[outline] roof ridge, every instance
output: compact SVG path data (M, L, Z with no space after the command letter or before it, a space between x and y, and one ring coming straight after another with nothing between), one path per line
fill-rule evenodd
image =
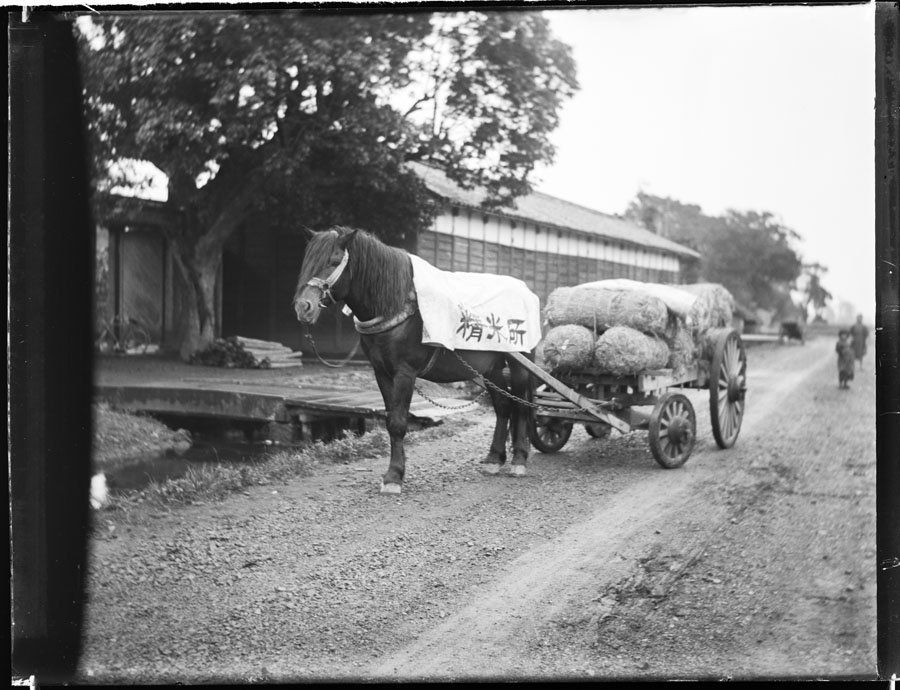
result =
M553 195L541 190L535 190L513 200L514 206L504 206L496 212L535 223L547 224L604 237L613 241L624 242L690 256L699 256L698 252L673 240L661 236L619 215L614 215ZM476 186L471 189L464 189L450 178L445 168L432 162L407 161L440 175L441 179L432 178L431 183L438 186L432 192L458 205L477 209L473 197L478 198L488 193L484 187ZM529 204L552 204L559 211L587 214L598 221L616 224L605 232L600 228L578 227L577 218L550 220L545 216L553 214L553 209L540 208L524 209ZM589 219L582 219L583 223L594 224ZM423 179L427 186L429 180ZM629 234L634 237L620 236Z

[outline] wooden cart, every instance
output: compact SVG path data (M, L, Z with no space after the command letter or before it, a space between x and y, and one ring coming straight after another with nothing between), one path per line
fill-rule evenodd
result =
M729 328L711 329L707 336L706 358L701 358L686 370L677 373L670 369L653 370L630 376L614 376L589 369L552 375L520 354L516 359L531 372L538 381L534 396L535 409L531 425L531 445L543 452L557 452L567 443L575 423L582 423L591 436L599 438L609 435L611 428L624 433L636 429L648 429L650 447L655 460L664 468L675 468L684 464L692 452L696 436L696 416L690 399L672 388L708 388L713 435L719 447L728 448L734 445L739 434L745 408L746 380L746 357L742 340L737 331ZM649 415L633 408L653 405Z

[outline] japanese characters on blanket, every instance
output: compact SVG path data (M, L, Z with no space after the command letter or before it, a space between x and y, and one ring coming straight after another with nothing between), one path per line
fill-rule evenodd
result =
M442 346L449 349L513 352L531 352L541 339L540 300L523 281L509 276L475 273L442 271L419 257L410 254L418 306L423 322L423 343Z

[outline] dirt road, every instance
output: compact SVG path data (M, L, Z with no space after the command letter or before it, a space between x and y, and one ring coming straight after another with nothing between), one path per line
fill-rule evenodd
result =
M408 474L402 497L383 497L376 492L386 458L363 458L351 464L317 468L315 475L283 485L261 487L222 502L151 515L138 526L106 520L93 544L82 678L91 682L289 681L314 679L561 678L875 677L875 436L874 371L862 370L849 391L838 390L832 341L822 338L800 345L754 347L748 350L749 392L742 434L733 450L719 451L712 438L705 392L690 392L698 415L698 445L684 468L666 471L652 460L644 431L611 441L596 441L577 427L567 447L553 455L533 453L527 479L481 476L477 466L489 443L492 418L477 410L410 437Z

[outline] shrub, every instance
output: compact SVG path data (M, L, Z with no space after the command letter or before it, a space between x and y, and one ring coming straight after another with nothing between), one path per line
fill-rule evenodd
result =
M230 368L246 368L251 369L270 368L271 364L268 358L257 359L253 353L247 350L241 342L234 336L216 339L209 347L195 353L190 357L189 362L193 364Z

